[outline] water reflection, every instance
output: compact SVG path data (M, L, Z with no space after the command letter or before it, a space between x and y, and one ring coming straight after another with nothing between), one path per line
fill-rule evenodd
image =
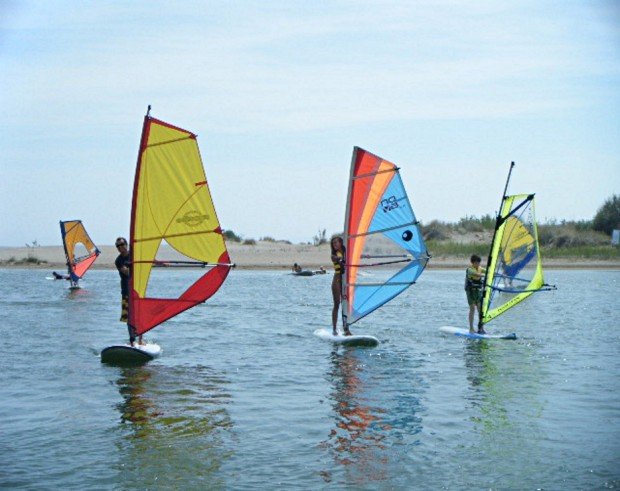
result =
M335 426L330 432L328 440L323 443L330 449L336 464L343 467L347 474L347 482L359 484L388 479L386 466L388 459L386 437L386 428L384 423L385 409L377 404L369 395L371 384L368 380L369 375L365 371L365 366L361 358L367 350L343 347L341 352L336 346L331 353L331 363L328 377L333 385L331 397L335 420ZM332 479L332 469L323 472L323 479L329 483Z
M505 472L507 486L517 485L522 476L519 472L534 473L543 471L543 455L531 450L539 447L534 443L544 438L544 432L540 426L539 419L543 411L544 402L541 398L543 379L534 351L530 345L513 342L500 343L481 341L466 341L464 351L466 375L471 391L467 398L472 406L467 411L477 430L478 439L474 440L468 455L481 461L490 460L496 462L496 471Z
M220 467L232 452L226 448L227 434L232 430L232 421L226 407L230 402L230 396L226 390L229 381L209 367L169 368L157 365L140 366L123 368L116 383L123 400L119 405L121 437L118 441L118 446L123 456L121 475L125 487L131 489L162 488L171 487L183 489L206 486L213 490L224 486L224 481L218 474Z

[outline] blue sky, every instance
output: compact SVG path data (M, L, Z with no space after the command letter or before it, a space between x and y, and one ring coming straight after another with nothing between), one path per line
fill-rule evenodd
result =
M517 162L509 192L536 192L538 219L590 219L608 196L620 192L620 3L611 1L489 1L179 2L39 2L0 0L0 246L19 246L36 240L43 245L60 244L59 220L81 218L97 244L112 244L117 235L128 235L132 184L143 116L149 103L155 117L197 133L207 175L222 226L249 238L270 237L308 242L323 227L331 234L342 230L352 146L357 145L398 164L414 208L423 224L435 219L455 221L464 216L496 212L511 159Z

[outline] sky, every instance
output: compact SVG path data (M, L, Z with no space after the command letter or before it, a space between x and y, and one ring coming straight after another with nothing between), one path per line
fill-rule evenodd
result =
M0 246L61 245L59 220L81 219L97 245L113 244L115 237L129 234L131 195L143 118L150 103L154 117L196 133L213 199L222 227L247 238L269 237L307 243L323 228L330 234L342 232L352 148L357 145L398 165L416 215L422 223L497 213L510 162L516 161L508 193L535 193L538 221L591 219L607 198L620 193L620 2L599 0L439 1L205 1L163 2L150 0L97 2L0 0Z

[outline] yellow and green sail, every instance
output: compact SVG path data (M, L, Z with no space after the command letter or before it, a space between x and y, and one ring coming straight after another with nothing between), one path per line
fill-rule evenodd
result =
M141 144L134 184L130 242L132 269L129 310L130 322L136 329L137 334L141 334L183 311L203 302L215 293L223 283L232 265L228 254L203 167L195 134L146 115L144 123ZM149 294L148 286L152 278L153 267L159 265L209 267L208 271L191 285L178 298L155 298ZM182 259L175 261L162 261L158 259L158 252L162 243L167 243Z
M488 264L484 287L481 314L481 321L484 325L536 292L548 288L544 281L535 216L534 195L523 195L504 196L498 218Z

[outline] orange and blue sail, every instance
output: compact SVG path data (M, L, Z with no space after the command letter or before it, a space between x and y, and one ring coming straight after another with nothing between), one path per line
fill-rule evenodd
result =
M72 282L77 283L96 260L100 252L88 234L81 220L71 220L67 221L60 221L60 227L68 272Z
M135 176L131 220L130 249L132 260L132 273L130 282L129 321L139 335L182 312L207 300L220 288L232 267L218 218L216 214L201 158L195 134L151 117L147 114L144 121L141 142ZM207 272L186 286L179 296L171 298L159 298L148 291L153 278L153 267L161 265L207 268ZM181 259L173 261L158 260L158 251L163 244L167 244Z
M392 163L355 146L352 157L344 235L346 251L346 262L343 286L343 324L350 325L387 303L415 283L424 270L430 257L425 245L418 221L406 192L398 167Z

